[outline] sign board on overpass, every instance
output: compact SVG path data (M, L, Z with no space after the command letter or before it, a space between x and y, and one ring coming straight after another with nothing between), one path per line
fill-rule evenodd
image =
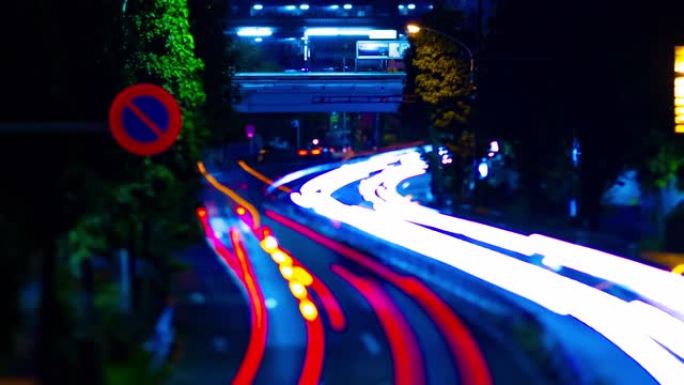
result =
M410 47L410 43L408 41L394 40L385 41L371 40L356 41L356 59L399 59L403 58L406 50Z
M402 100L406 73L350 72L339 73L331 72L297 72L293 73L237 73L233 79L240 91L240 99L234 106L237 111L243 113L288 113L311 112L379 112L392 113L397 112Z

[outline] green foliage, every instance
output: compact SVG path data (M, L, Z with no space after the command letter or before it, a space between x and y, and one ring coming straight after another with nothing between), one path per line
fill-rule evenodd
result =
M672 181L678 179L681 185L684 182L684 178L677 178L678 174L684 169L684 147L669 142L663 144L659 151L648 163L648 170L650 173L654 185L659 188L664 188Z
M69 254L68 263L73 275L78 276L80 267L83 260L106 250L107 242L105 235L101 230L106 225L104 216L98 215L84 216L73 228L68 231L67 238Z
M65 232L69 254L69 265L76 269L82 259L97 255L107 255L117 248L127 248L137 257L158 260L156 269L164 269L163 260L177 247L182 247L193 233L191 223L197 185L194 176L194 163L201 156L203 144L208 137L208 131L202 117L206 98L201 77L204 63L196 57L194 39L190 31L189 11L185 0L131 0L127 4L121 30L125 56L122 74L128 84L146 82L160 85L173 94L181 106L183 115L183 127L180 139L169 152L153 158L138 158L113 150L91 167L86 162L70 164L65 173L67 206L74 211L75 222Z
M470 107L466 99L472 91L470 82L469 63L458 57L464 54L463 49L445 37L430 31L426 30L413 38L416 53L411 64L418 70L415 78L416 94L431 107L432 120L435 127L442 128L450 128L466 122L470 113Z
M97 199L90 203L90 210L81 217L77 223L68 233L69 246L72 262L76 267L80 259L119 247L130 247L140 241L147 224L150 238L149 245L143 246L147 250L131 250L137 253L149 253L155 256L166 256L178 247L182 247L187 239L193 234L192 210L194 202L195 184L179 178L169 166L146 157L138 166L140 170L123 180L110 180L91 175L85 190L97 195Z
M194 164L201 157L204 145L209 137L208 121L204 118L206 97L202 80L203 62L195 53L195 41L190 29L190 13L186 0L131 0L128 5L126 24L127 58L125 68L128 83L149 82L163 86L176 97L182 110L183 126L179 139L168 153L154 158L146 158L141 162L135 161L125 177L111 186L114 202L110 202L116 209L109 209L112 239L121 241L124 247L133 242L143 242L138 252L158 257L167 255L178 242L168 242L168 239L186 240L191 233L189 224L196 191Z
M460 200L464 198L464 184L468 175L470 160L475 153L475 138L472 131L467 129L471 112L471 100L474 89L469 53L461 41L457 29L462 20L462 14L456 11L439 8L424 17L419 23L423 27L419 33L410 36L412 44L406 58L408 63L406 93L418 96L419 101L414 107L403 106L406 121L410 121L414 124L429 126L427 133L428 140L435 146L446 146L455 154L454 162L448 165L443 165L436 153L429 153L425 156L430 165L432 176L431 189L438 207L454 202L453 196L458 195Z
M128 6L131 12L127 19L128 55L125 67L126 78L129 83L150 82L162 86L174 95L182 109L184 123L177 151L181 151L188 161L195 160L201 156L201 146L208 136L208 131L201 118L202 107L206 100L201 74L204 67L203 61L196 56L194 39L190 31L189 12L186 0L137 0Z
M39 275L45 295L41 300L42 313L46 315L41 325L26 325L23 333L29 335L34 330L46 331L44 338L47 370L66 374L59 381L65 384L89 382L91 378L83 378L82 342L97 341L101 351L111 350L111 340L120 340L124 352L139 343L150 314L154 314L161 286L168 281L168 272L178 270L178 266L165 267L172 252L186 245L196 234L193 211L197 190L194 165L208 136L203 110L206 98L202 77L204 65L195 52L195 39L190 32L190 14L185 0L127 0L122 11L122 1L78 0L66 7L58 2L39 0L38 5L18 2L21 10L16 16L29 24L46 27L28 29L23 39L9 39L9 44L22 48L9 58L13 75L7 84L17 103L9 105L7 119L22 121L104 121L113 96L127 85L142 82L157 84L172 92L182 108L184 124L179 142L168 153L145 159L124 153L105 132L8 135L2 142L1 163L11 165L3 174L7 181L1 190L0 226L5 230L0 240L6 255L0 262L0 270L11 273L0 285L6 307L0 325L0 362L12 365L14 337L20 331L19 288ZM110 276L97 271L95 287L96 317L88 328L84 328L80 262L94 256L113 259L114 250L125 247L135 259L147 259L155 274L155 280L137 277L133 289L138 306L133 320L124 319L119 313L116 288ZM124 383L151 383L139 375ZM207 28L208 33L223 37L223 28ZM118 362L124 365L129 356L122 353ZM114 338L107 335L113 330L124 335ZM138 370L144 374L147 365L141 364ZM111 362L112 356L105 354L103 359ZM141 295L143 285L149 295ZM228 68L217 64L214 68Z
M108 365L105 369L105 385L112 385L147 384L154 385L159 385L163 384L170 370L169 365L162 367L158 372L152 372L149 368L152 359L151 355L138 347L133 353L131 359L127 362L123 364L116 364Z
M451 9L439 8L424 17L419 23L423 27L420 32L410 35L412 47L407 56L409 64L408 72L409 78L407 84L426 105L429 112L432 126L440 130L452 131L466 124L471 113L470 101L474 88L470 66L470 54L460 43L463 36L458 31L458 26L462 23L463 17L462 13ZM457 135L451 140L458 140Z
M456 140L452 140L447 144L447 148L453 153L464 160L469 159L475 156L475 135L471 132L464 129Z

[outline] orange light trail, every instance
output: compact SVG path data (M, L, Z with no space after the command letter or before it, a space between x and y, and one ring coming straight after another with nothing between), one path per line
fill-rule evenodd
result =
M295 279L296 274L300 269L307 273L309 278L300 283L307 284L320 301L327 316L330 322L331 328L336 331L340 332L346 329L346 319L339 303L329 288L314 274L309 270L305 268L301 262L284 249L279 248L271 253L273 259L280 262L281 274L285 275L287 280ZM273 234L268 230L267 234ZM282 272L284 268L285 273Z
M269 228L260 226L260 217L257 209L253 205L229 188L223 185L207 172L206 167L201 161L197 165L199 171L212 186L243 207L249 212L253 222L251 226L252 232L260 239L262 248L270 254L274 261L279 260L279 266L283 272L283 262L287 262L287 258L282 258L284 254L290 257L290 270L295 264L311 278L310 287L320 300L334 330L341 331L346 328L346 320L339 304L329 289L319 279L306 269L301 264L278 247L277 241ZM320 379L324 357L324 334L321 318L307 296L299 300L301 305L304 301L308 301L316 312L308 315L303 314L307 328L307 346L304 364L298 385L317 385ZM267 321L263 295L259 299L261 310L254 310L252 319L263 319L264 326L258 335L254 332L259 329L254 324L251 332L249 349L233 385L249 385L253 380L264 353L266 341ZM274 182L242 162L238 162L243 169L263 182L271 184ZM237 255L246 261L244 249L240 243L236 250L240 250ZM197 214L208 224L206 208ZM280 191L289 192L293 191L285 186L279 186ZM231 239L234 240L235 231L231 229ZM267 237L272 237L273 241L263 242ZM212 231L211 236L215 238Z
M240 160L238 164L242 169L257 179L264 183L268 185L273 185L274 181L250 166L244 161ZM277 188L282 191L290 194L293 190L286 186L278 186Z
M336 331L343 331L346 327L346 320L342 311L341 307L330 290L317 278L310 273L314 279L311 286L312 290L320 299L326 313L331 323L332 328ZM214 177L207 173L205 166L202 162L197 162L198 169L211 185L242 206L247 208L254 220L255 225L251 227L255 235L261 240L272 234L271 230L266 227L257 227L260 222L260 217L255 207L250 203L229 188L219 183ZM303 266L300 262L295 260L296 265ZM206 216L206 209L202 209L204 214ZM284 186L280 186L290 191L290 189Z
M330 322L332 329L339 332L346 328L346 319L339 303L329 288L314 274L310 270L306 269L302 263L287 251L278 246L275 250L268 251L274 261L280 265L282 275L283 264L287 266L285 274L290 277L285 279L299 279L304 286L309 286L319 299ZM264 240L268 237L273 237L273 231L267 226L263 226L259 231L255 231L255 235L259 238L264 249Z
M260 243L263 250L270 254L272 259L277 263L282 276L287 282L292 295L299 301L299 310L306 324L307 332L307 342L304 362L298 383L298 385L318 385L323 367L325 338L321 318L317 308L309 296L307 286L311 287L314 291L321 288L322 284L314 285L316 278L297 261L278 246L278 242L270 228L265 227L253 232L257 237L261 236ZM327 306L330 302L330 298L326 298L326 302L322 300L326 312L334 314L334 310L328 310ZM325 294L317 293L321 299ZM342 328L346 325L342 317ZM336 303L333 297L332 301Z
M208 173L204 164L201 161L196 164L199 171L210 184L215 188L246 209L250 214L252 221L251 227L254 229L259 228L260 224L260 216L257 209L251 204L234 191L219 182L212 175Z

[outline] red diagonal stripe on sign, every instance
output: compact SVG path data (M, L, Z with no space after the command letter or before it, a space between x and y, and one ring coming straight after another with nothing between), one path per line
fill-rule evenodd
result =
M161 138L165 133L157 124L148 117L132 102L127 102L126 107L128 108L147 126L159 137Z

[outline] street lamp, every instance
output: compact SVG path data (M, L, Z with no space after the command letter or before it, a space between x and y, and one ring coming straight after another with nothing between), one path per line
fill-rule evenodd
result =
M470 48L464 43L455 37L441 31L427 27L421 26L415 23L411 23L406 26L406 30L408 34L412 35L416 35L422 30L426 30L437 34L446 38L451 41L455 43L466 51L469 57L469 61L470 85L472 86L474 82L474 78L475 66L474 56Z
M408 24L406 29L409 34L415 34L421 31L421 27L415 24Z

